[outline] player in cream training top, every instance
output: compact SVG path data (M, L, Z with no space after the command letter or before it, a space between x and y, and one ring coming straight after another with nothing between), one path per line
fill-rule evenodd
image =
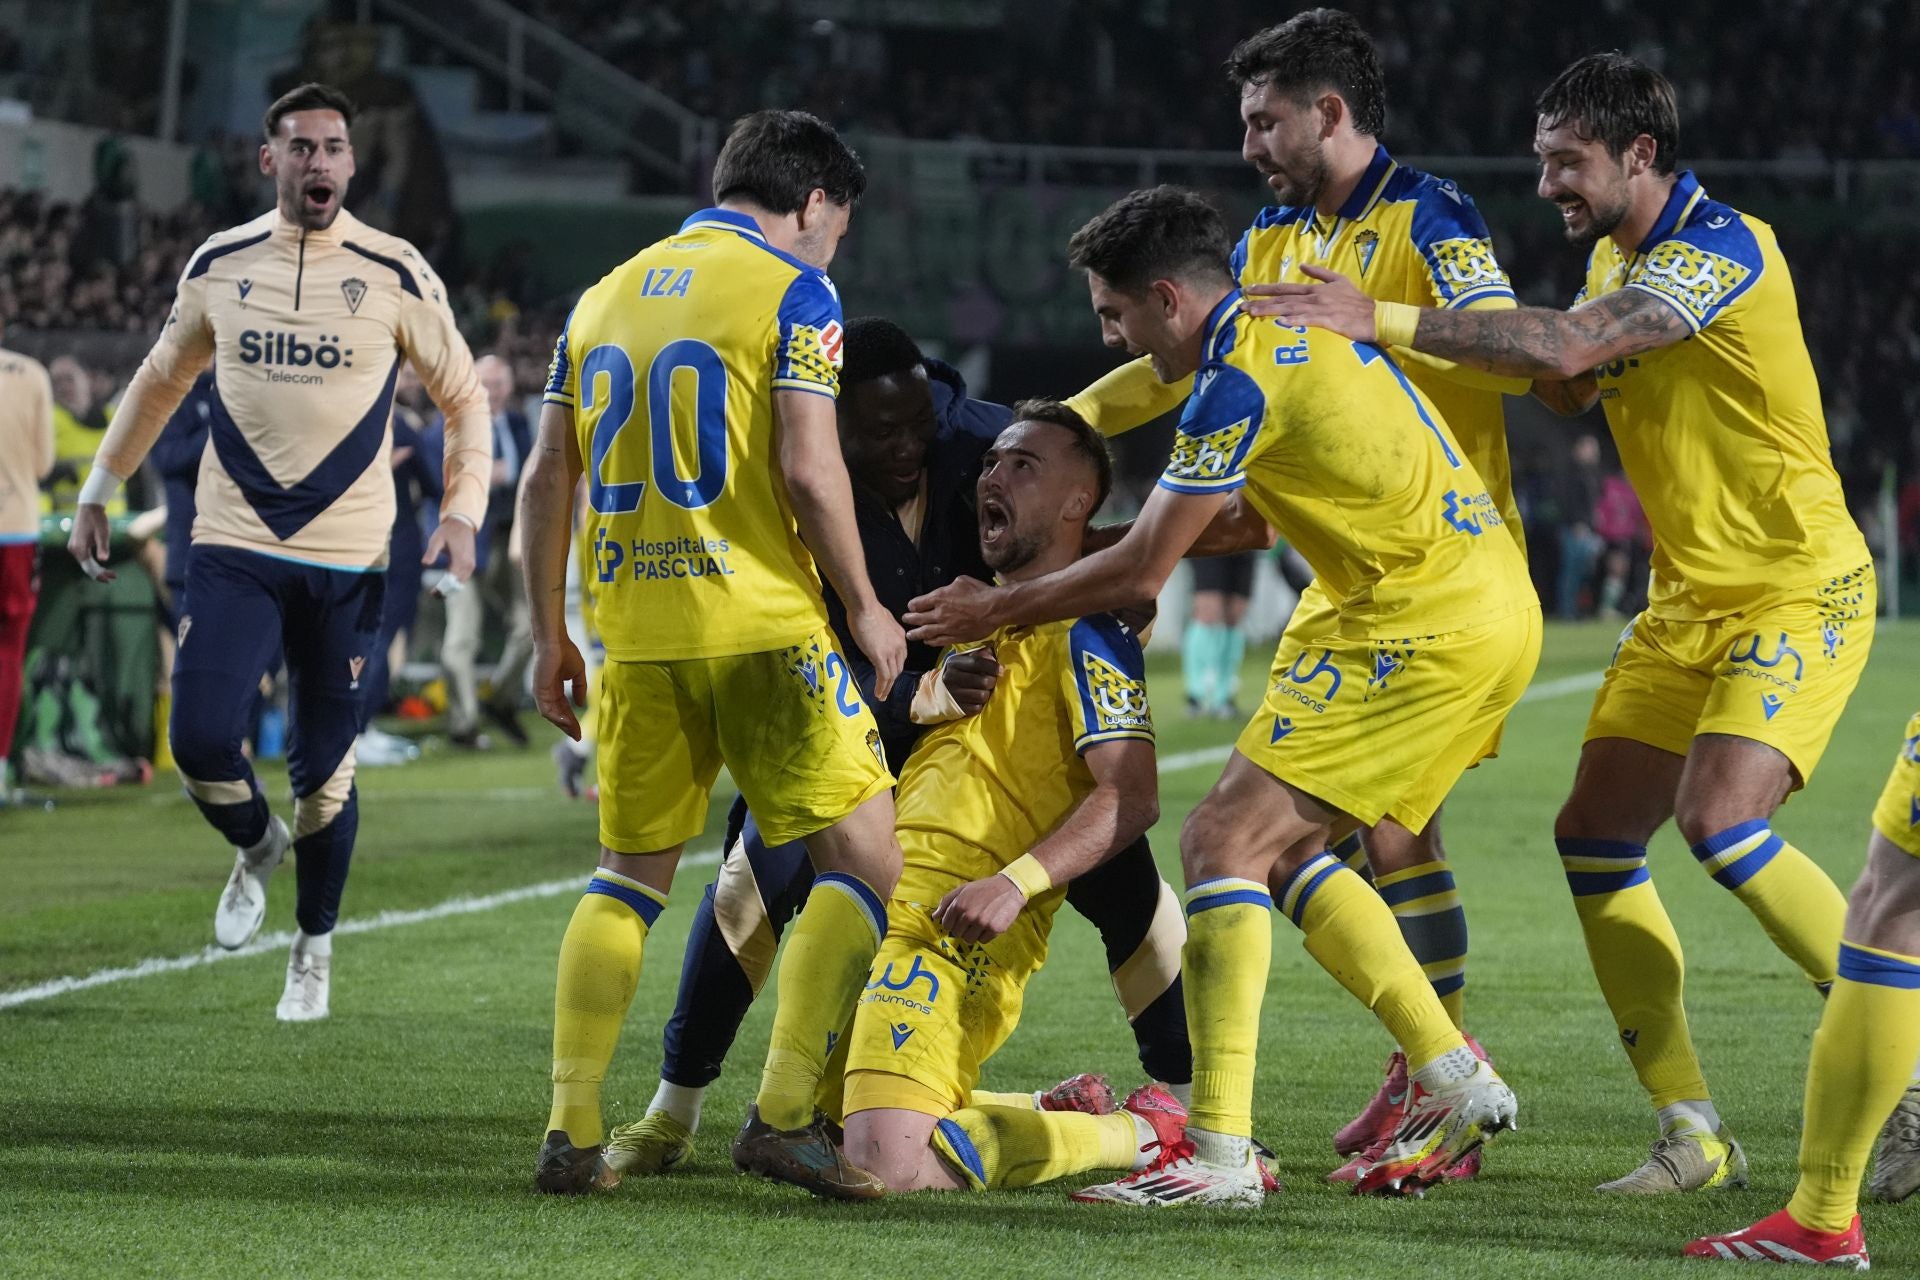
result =
M298 1021L327 1016L331 941L357 826L353 746L361 714L360 676L378 638L394 498L388 458L393 391L401 360L410 361L446 417L445 496L425 560L447 553L457 579L472 572L474 531L484 513L491 463L489 407L439 282L412 245L363 224L341 207L353 166L350 102L328 86L308 83L267 109L260 167L276 181L277 209L211 238L188 261L167 326L128 388L81 497L69 549L97 577L109 541L103 503L141 461L198 374L213 360L217 372L209 443L202 458L173 689L170 741L188 793L239 853L214 917L216 940L233 949L252 939L264 918L266 881L291 842L296 854L298 925L278 1017ZM294 705L288 768L295 796L293 833L274 816L241 748L259 678L284 650Z

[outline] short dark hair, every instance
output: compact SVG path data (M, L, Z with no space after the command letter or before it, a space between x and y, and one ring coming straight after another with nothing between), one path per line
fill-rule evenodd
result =
M813 190L820 189L834 205L852 206L864 191L867 179L860 159L828 124L806 111L766 109L743 116L734 123L716 159L712 176L713 197L716 203L742 198L775 215L799 212Z
M1113 480L1113 463L1104 439L1080 414L1063 402L1051 399L1037 398L1022 401L1015 405L1013 422L1028 421L1045 423L1063 428L1073 436L1075 451L1081 454L1095 470L1097 482L1095 502L1087 513L1089 518L1099 510L1110 494Z
M839 379L842 389L878 378L906 371L924 363L924 357L914 340L901 326L885 318L864 316L851 319L845 325L844 360Z
M1122 197L1075 232L1067 245L1071 268L1095 273L1116 290L1138 296L1156 279L1207 277L1232 278L1230 237L1221 215L1204 197L1189 189L1165 184Z
M1613 158L1619 158L1636 137L1645 134L1655 142L1654 170L1662 176L1676 170L1679 124L1674 88L1661 73L1618 50L1590 54L1572 63L1541 93L1535 104L1541 128L1571 127L1582 139L1601 142Z
M339 113L350 128L357 108L345 94L331 86L318 82L306 82L284 93L268 107L263 118L263 135L270 140L274 137L279 123L286 115L296 112L315 110L330 110Z
M1339 10L1316 7L1247 38L1235 47L1224 65L1229 79L1238 87L1263 84L1304 104L1316 89L1333 88L1346 103L1357 131L1373 138L1383 133L1386 119L1386 91L1381 63L1374 43L1355 18Z

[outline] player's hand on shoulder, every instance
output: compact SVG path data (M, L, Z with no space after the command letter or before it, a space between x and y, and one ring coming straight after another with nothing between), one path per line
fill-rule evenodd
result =
M536 705L542 716L577 742L581 737L581 730L575 710L586 706L587 676L584 659L570 638L563 635L556 640L547 642L536 641L532 667L532 690Z
M943 647L984 639L992 633L991 606L995 588L970 577L960 577L945 586L912 600L904 616L910 640Z
M1246 311L1251 315L1276 318L1288 325L1310 325L1330 330L1353 340L1374 341L1375 302L1346 277L1313 265L1304 265L1302 270L1319 283L1311 284L1251 284L1244 289Z
M907 650L907 640L901 623L875 599L868 606L849 614L849 627L858 646L872 664L874 672L874 697L884 701L905 666Z
M934 919L956 940L968 943L991 941L1010 928L1028 901L1021 889L1006 876L997 874L965 884L947 893L934 911Z
M102 582L113 582L117 576L114 571L102 567L108 555L111 535L109 523L102 504L84 503L77 507L72 523L68 546L69 552L92 579Z
M977 715L987 704L997 683L1000 667L993 646L987 646L950 655L942 665L942 682L964 716Z

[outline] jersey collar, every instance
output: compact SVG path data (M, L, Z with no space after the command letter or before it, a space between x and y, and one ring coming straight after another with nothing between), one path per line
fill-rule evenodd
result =
M1242 291L1236 288L1228 293L1210 312L1203 326L1202 364L1210 363L1224 358L1233 348L1236 332L1233 322L1242 314Z
M333 244L342 242L351 236L360 224L345 208L340 209L331 224L325 229L308 230L284 217L276 205L272 215L272 232L277 237L297 242L303 240L309 244Z
M1699 202L1706 199L1706 194L1692 171L1681 171L1658 219L1645 239L1632 252L1640 255L1670 236L1680 227Z
M1341 220L1354 221L1364 217L1383 193L1388 179L1397 166L1383 145L1377 144L1374 156L1347 200L1338 211L1337 216Z
M695 212L684 221L680 229L682 233L700 229L732 231L763 245L767 244L766 238L755 219L742 213L712 207Z

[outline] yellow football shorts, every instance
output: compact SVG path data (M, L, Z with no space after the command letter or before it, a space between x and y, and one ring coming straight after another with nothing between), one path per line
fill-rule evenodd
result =
M600 684L598 776L601 842L618 853L644 853L671 847L703 831L711 789L724 762L771 847L827 828L894 783L885 765L878 729L828 631L823 629L797 645L760 653L662 662L606 661Z
M1302 648L1318 643L1317 637L1337 634L1339 619L1338 606L1315 579L1301 593L1283 635L1282 649L1290 639ZM1505 723L1504 717L1494 727L1469 767L1498 756Z
M1542 629L1540 610L1533 604L1498 622L1436 636L1404 640L1349 638L1324 633L1303 644L1290 627L1277 650L1263 704L1236 742L1236 750L1267 772L1370 825L1388 815L1414 832L1421 831L1464 771L1484 756L1496 732L1530 680L1539 657Z
M894 899L888 906L888 930L855 1011L847 1064L845 1113L884 1108L945 1116L968 1105L984 1062L1006 1041L1019 1021L1026 983L1045 961L1051 914L1037 898L1006 933L984 944L957 943L932 919L931 906Z
M1686 755L1695 736L1710 733L1734 735L1767 744L1786 756L1803 786L1811 777L1867 661L1875 627L1876 587L1870 565L1810 588L1784 593L1748 610L1707 621L1679 620L1639 614L1625 631L1590 713L1584 739L1627 738L1679 755Z
M1916 714L1908 723L1904 742L1873 814L1874 828L1887 839L1914 856L1920 857L1920 714Z

